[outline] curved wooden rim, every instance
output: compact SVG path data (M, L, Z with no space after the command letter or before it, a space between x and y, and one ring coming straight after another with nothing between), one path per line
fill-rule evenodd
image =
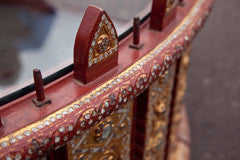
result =
M79 98L75 97L77 100L67 105L62 105L60 101L57 107L51 110L51 108L45 108L45 112L42 110L38 112L45 113L51 113L44 117L37 115L32 116L39 116L39 121L30 120L23 128L20 124L16 132L14 132L8 128L8 124L4 127L0 141L0 157L13 156L17 154L35 157L40 155L33 155L28 152L29 147L33 145L32 140L40 141L45 138L49 138L49 142L42 148L42 152L48 152L49 150L65 144L68 141L63 141L63 137L68 136L68 140L72 138L79 131L87 129L100 120L110 114L115 110L119 109L123 103L125 103L139 94L167 70L181 54L193 39L198 31L200 29L209 13L213 2L213 0L198 0L194 3L189 0L189 7L190 11L184 12L186 16L180 15L185 19L180 19L181 23L172 32L169 29L170 35L166 35L163 41L152 50L140 58L133 64L129 67L123 69L120 74L112 74L116 75L110 79L106 78L104 83L100 85L89 84L85 93L88 93ZM3 107L2 106L1 113L6 115L8 111L13 112L14 108L15 107L27 99L30 99L34 96L33 93ZM72 83L76 83L72 78L72 72L48 87L58 84L69 86L65 79L71 79ZM149 21L146 21L141 27L142 32L147 29L150 32L147 25ZM122 95L122 90L126 90L130 93L126 96ZM61 141L57 143L54 142L55 137L60 137ZM24 108L31 110L33 107L29 104ZM120 45L126 43L126 40L123 40ZM111 74L117 70L113 70L107 74ZM63 100L65 104L68 101ZM35 114L38 114L35 109ZM95 111L97 115L93 114ZM21 112L27 111L26 109Z

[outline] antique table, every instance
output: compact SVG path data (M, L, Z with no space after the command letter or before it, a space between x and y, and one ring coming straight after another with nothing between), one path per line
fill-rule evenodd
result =
M103 159L145 159L176 160L189 159L190 153L190 134L186 112L183 102L189 58L191 51L191 43L208 16L214 0L153 0L150 6L140 14L134 18L132 22L125 25L122 34L118 35L113 23L105 10L92 5L86 9L77 33L74 46L73 65L68 66L43 79L39 69L33 69L34 83L1 98L0 115L1 119L0 132L0 158L8 160L17 159ZM32 6L30 1L23 1L25 5ZM13 0L12 4L18 3Z

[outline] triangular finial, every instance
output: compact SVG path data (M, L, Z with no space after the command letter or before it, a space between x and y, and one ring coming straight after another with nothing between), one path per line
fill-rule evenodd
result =
M109 70L116 66L118 62L118 39L117 35L116 30L111 20L105 11L97 7L93 6L89 6L86 11L81 23L76 37L74 49L74 77L83 83L87 83L95 79Z

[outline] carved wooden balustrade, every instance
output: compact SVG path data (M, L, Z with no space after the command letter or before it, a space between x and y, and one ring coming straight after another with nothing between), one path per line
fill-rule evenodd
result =
M36 92L32 92L5 105L0 108L1 123L0 158L8 160L15 159L35 159L39 158L52 159L143 159L180 160L189 158L190 148L190 139L187 118L182 100L186 84L186 74L191 48L191 43L208 16L212 6L213 0L186 0L182 1L174 0L153 0L150 16L134 18L133 26L120 41L113 23L105 11L95 6L88 6L76 36L74 51L74 70L60 78L44 86L40 71L35 68L34 73Z

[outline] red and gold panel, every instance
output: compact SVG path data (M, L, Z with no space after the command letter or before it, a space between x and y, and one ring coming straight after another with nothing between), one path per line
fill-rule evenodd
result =
M149 87L148 102L148 108L146 126L145 148L144 155L144 159L150 159L148 160L157 159L163 159L165 151L168 127L170 108L172 96L172 91L174 83L175 73L175 65L173 65L170 69L163 74L160 78Z
M189 62L189 57L191 50L191 46L184 51L185 52L182 56L179 61L179 70L177 76L176 90L175 95L173 111L172 117L172 121L170 130L169 149L169 159L171 160L175 160L177 155L178 155L179 149L179 145L185 144L185 149L189 148L190 143L190 139L189 133L182 134L180 138L179 135L180 129L181 129L183 128L184 132L189 132L187 127L185 129L182 127L180 128L180 123L183 123L184 119L184 117L188 117L185 114L183 117L184 108L183 99L186 87L187 70Z
M89 67L93 65L94 64L101 62L105 58L107 58L113 54L117 54L116 53L118 49L118 41L116 31L109 17L104 13L101 18L101 20L98 25L98 28L94 35L94 38L91 44L91 46L89 50L89 56L88 63Z
M175 123L175 125L173 125L176 130L171 135L171 137L176 137L174 139L172 138L170 141L170 151L168 155L168 160L186 160L190 159L190 133L188 121L186 113L185 106L183 105L180 106L181 110L178 114L174 114L173 120L176 116L180 118L181 120L180 119L179 123ZM171 128L173 128L172 126Z
M98 160L96 159L103 160L112 160L119 159L126 160L130 159L130 151L131 129L132 113L133 105L133 101L130 101L126 104L122 105L122 108L121 108L115 112L110 116L103 119L98 123L97 122L94 126L87 130L83 131L76 136L69 142L67 146L68 154L68 160L78 160L89 159Z
M90 159L97 159L104 158L108 155L114 159L127 159L129 155L128 151L122 151L124 149L128 150L130 138L125 138L131 135L131 126L126 126L124 130L125 136L119 137L117 136L120 131L119 126L122 122L131 123L132 115L132 102L128 105L120 107L143 92L151 86L149 93L155 95L149 95L150 98L148 106L147 119L147 136L145 140L146 151L143 152L146 159L151 159L151 153L157 153L152 159L164 157L161 153L165 147L165 141L160 139L166 139L166 128L161 126L168 123L169 106L173 80L172 72L170 68L184 54L182 54L191 42L203 24L208 15L212 5L213 0L196 0L198 1L187 0L188 4L186 10L183 8L177 8L181 11L175 25L162 32L157 32L149 29L148 21L141 26L141 36L145 37L144 45L144 49L136 51L129 48L129 42L133 40L130 36L119 44L119 58L117 62L117 55L112 52L112 56L116 55L115 61L112 63L118 62L116 68L107 72L102 73L100 78L85 86L74 79L74 73L72 72L53 83L46 86L45 91L46 95L52 99L53 103L43 108L36 109L32 103L32 99L36 96L32 93L26 96L1 108L1 116L4 126L2 129L0 141L0 159L34 159L45 156L53 150L65 145L67 142L69 150L68 154L70 159L79 159L84 156ZM105 42L100 44L103 48L102 54L108 51L108 41L106 37L96 37L93 57L100 59L101 54L96 54L97 47L96 42ZM85 59L79 56L75 60L83 60L85 64L89 62L89 50L85 50ZM169 72L164 83L155 82L165 71ZM96 24L101 21L102 15L104 11L95 8L99 16L96 20ZM107 67L97 67L84 65L93 71L98 68L102 70ZM97 30L99 26L92 25L92 31ZM158 88L163 90L159 93L153 90ZM91 38L94 38L95 32L91 32ZM74 63L74 68L76 72L76 67L78 63ZM100 152L94 148L101 148ZM129 110L129 112L124 113L125 109ZM125 114L125 119L120 121ZM85 39L86 44L90 42ZM171 129L172 134L176 132ZM112 64L107 62L106 65Z

